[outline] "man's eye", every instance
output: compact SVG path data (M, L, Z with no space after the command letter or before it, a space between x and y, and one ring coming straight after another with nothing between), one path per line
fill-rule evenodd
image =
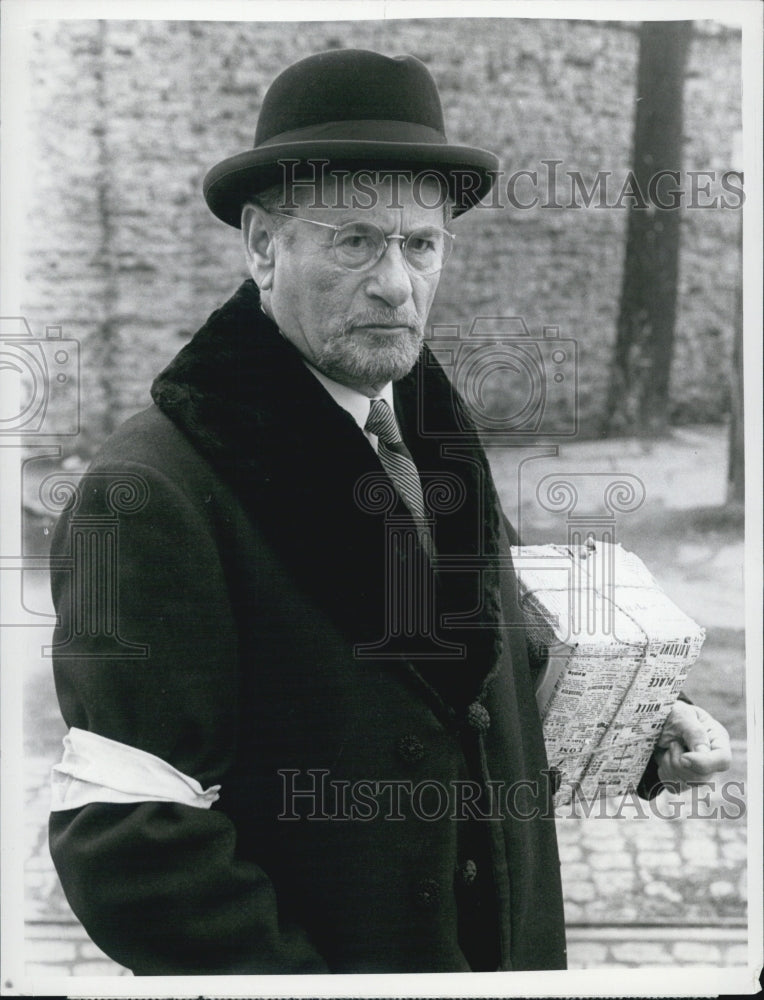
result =
M340 237L339 241L342 247L350 249L358 249L367 246L369 242L369 237L362 235L354 234L352 235L344 236Z
M372 234L358 229L338 233L336 242L338 247L345 250L366 250L374 246L374 238Z
M434 239L427 237L410 237L407 242L407 246L410 251L416 253L429 253L434 252L436 248L436 244Z

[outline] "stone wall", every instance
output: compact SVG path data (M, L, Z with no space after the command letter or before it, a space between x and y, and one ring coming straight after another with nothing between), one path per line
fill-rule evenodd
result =
M542 160L561 160L560 204L569 202L567 171L580 171L589 186L599 170L612 171L615 196L629 167L635 94L637 26L620 23L491 19L290 23L106 21L37 21L31 41L33 191L24 259L28 281L25 313L37 335L52 323L82 344L82 433L70 448L84 457L125 416L147 404L150 380L245 275L238 233L219 222L207 211L200 193L202 176L213 162L251 146L259 104L270 81L287 63L327 47L354 46L415 54L429 65L439 84L450 138L499 151L505 171L543 170ZM513 208L504 201L502 209L474 211L455 224L458 245L433 307L431 321L468 327L476 316L521 316L536 337L547 324L579 342L579 405L584 435L590 430L600 405L617 314L627 210L623 208ZM727 369L731 346L739 213L721 208L684 211L679 312L672 396L675 421L723 421L728 409ZM696 24L686 86L685 169L723 171L732 167L733 134L740 126L740 36L709 21Z

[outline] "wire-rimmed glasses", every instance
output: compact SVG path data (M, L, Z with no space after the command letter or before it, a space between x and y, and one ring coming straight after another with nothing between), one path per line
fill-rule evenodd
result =
M405 235L387 235L375 223L355 221L340 225L325 223L272 210L270 214L334 230L333 249L336 261L344 268L353 271L361 271L371 268L385 254L390 240L399 240L404 260L411 271L423 275L435 274L442 269L450 256L455 235L442 228L433 226L420 227Z

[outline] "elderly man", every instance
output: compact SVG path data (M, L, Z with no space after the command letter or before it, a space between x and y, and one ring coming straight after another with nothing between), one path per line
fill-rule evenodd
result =
M277 78L263 101L254 149L227 159L208 173L204 193L214 214L242 231L251 276L155 380L152 407L128 421L103 448L55 535L54 555L71 553L74 520L102 515L120 482L129 482L140 499L121 513L116 557L119 654L114 654L98 627L82 627L77 571L52 575L58 612L56 679L63 714L71 728L64 759L55 772L50 848L68 898L94 940L119 962L141 974L454 971L562 968L566 962L562 902L551 798L556 776L547 768L529 657L508 559L513 532L501 513L484 453L463 405L424 344L425 322L454 238L446 227L489 190L497 163L491 153L447 143L436 85L420 61L340 50L301 60ZM675 711L640 791L653 795L667 778L707 776L726 764L723 734L685 704ZM424 432L423 414L444 430L437 440Z

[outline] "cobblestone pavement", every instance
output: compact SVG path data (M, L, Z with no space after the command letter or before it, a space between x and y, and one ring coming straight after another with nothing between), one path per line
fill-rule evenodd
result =
M736 763L725 791L669 798L665 793L651 806L637 799L611 800L594 807L587 818L583 806L559 808L557 821L562 865L571 969L609 966L690 965L734 966L746 964L746 822L740 802L745 763L745 745L736 744ZM37 757L26 760L26 890L24 904L26 939L25 959L27 975L130 975L92 944L70 911L53 870L47 846L48 780L50 761Z

